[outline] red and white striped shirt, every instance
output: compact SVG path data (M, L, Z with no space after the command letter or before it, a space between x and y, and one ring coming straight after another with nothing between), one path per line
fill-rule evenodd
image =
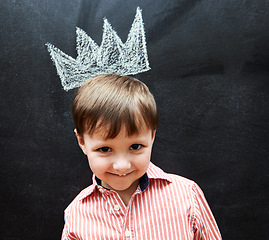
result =
M83 240L97 239L100 240L104 239L127 240L133 239L138 240L174 240L205 239L209 240L222 239L219 230L212 213L202 192L196 183L192 181L177 175L164 173L161 169L150 163L149 168L139 186L131 198L127 207L116 192L112 190L108 190L99 185L93 175L93 184L81 192L72 202L65 211L65 224L62 235L62 240L78 239Z

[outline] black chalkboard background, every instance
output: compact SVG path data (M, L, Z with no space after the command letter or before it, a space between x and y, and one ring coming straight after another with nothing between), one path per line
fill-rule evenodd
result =
M91 175L86 158L82 153L76 143L71 115L71 107L74 91L64 92L45 45L46 41L52 43L69 55L76 57L75 27L78 26L84 30L99 44L101 43L103 18L107 18L124 42L125 42L138 5L142 9L147 39L148 52L151 70L136 76L147 84L155 96L160 110L160 123L153 152L152 161L166 171L176 173L196 181L202 188L212 209L224 239L264 239L268 238L269 133L269 0L238 1L224 0L211 1L207 0L180 0L176 1L152 0L112 0L4 0L0 2L1 46L1 86L0 90L1 146L1 182L0 195L1 205L0 238L4 240L60 239L63 223L63 210L79 192L91 183Z

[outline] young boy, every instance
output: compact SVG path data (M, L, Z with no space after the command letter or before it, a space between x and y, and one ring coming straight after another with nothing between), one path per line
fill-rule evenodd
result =
M154 98L145 84L134 78L111 74L98 76L88 81L78 90L73 103L73 117L76 128L75 132L77 137L79 146L87 157L93 174L93 184L81 192L65 210L65 224L62 235L62 240L73 239L87 240L92 239L126 239L147 240L206 239L210 240L221 239L219 231L213 216L202 192L195 182L173 174L167 174L150 162L151 151L158 123L158 111Z

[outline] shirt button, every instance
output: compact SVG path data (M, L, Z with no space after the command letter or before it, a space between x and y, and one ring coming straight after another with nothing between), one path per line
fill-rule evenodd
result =
M132 236L131 235L131 231L130 230L126 230L125 232L125 236L128 237Z
M101 188L98 190L102 193L104 193L106 191L102 188Z
M118 205L114 205L114 209L115 211L119 211L120 210L120 206Z

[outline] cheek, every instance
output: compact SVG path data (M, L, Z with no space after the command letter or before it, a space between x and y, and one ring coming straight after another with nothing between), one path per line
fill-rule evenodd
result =
M87 156L88 158L89 165L93 173L96 173L94 174L104 171L109 165L107 160L106 162L106 159L98 157L93 154L92 156L91 154Z
M139 156L139 157L136 162L137 163L137 167L141 168L142 169L147 169L148 166L150 161L150 157L151 155L149 150L147 153L146 151L143 155Z

